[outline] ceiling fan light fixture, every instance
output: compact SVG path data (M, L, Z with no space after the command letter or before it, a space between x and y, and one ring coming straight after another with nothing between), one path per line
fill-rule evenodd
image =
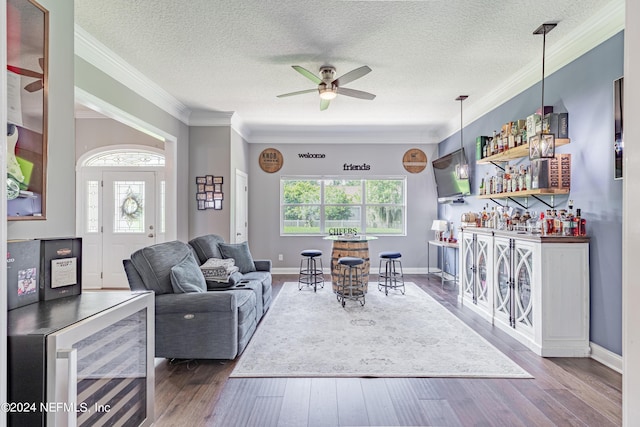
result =
M332 100L336 98L337 94L337 89L330 89L327 88L323 89L319 89L320 97L321 99L326 100Z

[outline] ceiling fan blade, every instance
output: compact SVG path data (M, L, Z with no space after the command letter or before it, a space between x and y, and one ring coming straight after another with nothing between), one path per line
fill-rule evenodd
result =
M366 92L358 90L348 88L338 87L337 89L337 93L339 94L357 98L361 99L372 100L376 97L376 95Z
M321 111L325 110L329 107L330 101L331 100L321 99L320 105L320 109Z
M17 74L29 77L42 79L43 78L43 74L30 70L10 65L7 65L7 69Z
M286 97L303 94L314 92L316 92L319 90L315 88L313 89L304 90L290 93L289 93L278 95L276 96L279 98Z
M41 69L44 70L44 59L42 56L38 61Z
M35 92L39 90L43 89L44 85L42 80L38 80L36 81L31 83L25 86L24 89L29 92Z
M371 68L365 65L365 66L360 67L353 70L337 78L332 82L338 86L341 86L353 81L364 76L373 70Z
M297 65L294 65L291 67L307 78L317 84L320 84L322 81L317 75L302 67Z

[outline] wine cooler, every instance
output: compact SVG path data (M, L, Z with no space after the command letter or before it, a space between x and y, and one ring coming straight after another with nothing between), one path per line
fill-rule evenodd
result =
M151 425L154 418L154 368L153 359L154 337L154 302L152 293L110 292L97 291L49 301L43 301L12 310L8 313L9 403L15 407L8 414L9 426L91 426L106 425L141 426Z

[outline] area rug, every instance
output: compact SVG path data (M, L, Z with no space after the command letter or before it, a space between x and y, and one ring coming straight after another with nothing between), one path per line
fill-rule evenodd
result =
M413 283L407 283L405 296L398 291L390 291L388 296L378 291L376 283L370 283L365 305L348 299L344 308L338 302L329 282L315 293L309 287L298 291L297 283L286 282L232 372L231 377L460 377L533 378L528 373Z

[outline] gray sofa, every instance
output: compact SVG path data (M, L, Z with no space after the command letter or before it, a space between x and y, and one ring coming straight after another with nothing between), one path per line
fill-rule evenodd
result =
M246 259L244 269L232 275L227 282L205 282L198 266L210 258L225 258L220 249L222 245L226 251L250 254L246 245L226 245L220 236L209 235L194 239L188 243L177 241L165 242L140 249L132 254L131 258L123 261L131 291L150 290L155 291L155 357L182 359L233 359L242 353L256 329L258 323L271 304L271 261Z

